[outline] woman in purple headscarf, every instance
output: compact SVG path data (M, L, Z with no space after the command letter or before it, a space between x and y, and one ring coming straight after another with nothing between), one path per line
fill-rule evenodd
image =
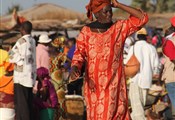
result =
M36 95L36 98L34 100L34 104L37 110L39 110L40 115L39 119L44 120L53 120L56 107L57 109L58 107L58 100L55 89L50 80L49 72L48 69L44 68L45 67L41 67L37 69L38 86L37 87L38 91ZM38 120L38 117L37 118Z

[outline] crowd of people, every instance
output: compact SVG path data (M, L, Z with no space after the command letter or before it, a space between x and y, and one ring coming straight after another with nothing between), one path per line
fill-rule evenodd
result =
M134 53L140 63L140 68L136 75L128 80L129 86L129 96L131 104L132 112L131 117L133 113L138 119L143 119L145 115L145 109L149 110L148 109L149 105L154 105L154 107L150 107L152 111L156 111L156 113L159 113L157 119L160 119L161 117L166 120L171 120L175 119L174 116L174 97L173 99L174 93L171 92L174 91L174 87L173 87L175 75L174 72L174 52L173 54L174 48L174 27L175 27L174 23L175 17L172 17L170 21L171 25L171 26L164 31L159 29L158 28L156 32L152 31L150 32L153 33L157 33L157 34L148 35L149 28L146 29L144 28L136 32L136 35L132 37L128 37L125 43L124 52L124 63L126 64L131 58ZM146 114L147 118L151 119L149 115L150 114ZM150 53L150 48L152 49ZM154 102L156 101L157 103Z
M14 115L17 120L40 120L66 119L65 110L62 106L65 98L65 94L71 94L82 95L82 91L81 88L83 84L83 79L78 80L78 86L76 82L73 84L64 85L68 83L69 72L71 71L71 61L75 50L75 46L76 40L73 38L66 39L66 37L60 34L55 36L51 38L46 34L41 34L38 40L33 39L31 35L32 27L32 22L26 21L21 24L20 31L22 36L16 43L10 51L6 51L5 49L1 48L1 64L2 62L1 71L1 100L2 104L1 105L1 119L6 120L14 120ZM7 109L2 108L10 108L8 113ZM59 108L59 113L57 112Z
M62 120L67 119L66 109L64 105L65 98L65 94L72 95L79 95L84 97L86 106L85 110L84 119L91 120L151 120L158 119L171 120L175 119L175 113L173 113L175 106L175 93L174 95L175 86L175 16L170 20L171 26L166 30L164 35L158 29L155 34L149 35L149 29L143 27L148 21L148 15L143 11L123 4L115 0L90 0L90 3L86 6L87 12L87 17L92 21L94 16L96 20L84 26L77 38L67 38L63 35L50 36L42 33L36 41L31 35L32 29L32 23L26 20L21 23L19 30L22 36L9 51L4 50L1 44L0 53L0 120ZM112 7L121 9L130 14L129 18L125 20L112 21ZM157 113L156 118L152 113Z

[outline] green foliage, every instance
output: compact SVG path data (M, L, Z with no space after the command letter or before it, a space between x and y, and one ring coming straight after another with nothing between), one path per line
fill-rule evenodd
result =
M17 12L18 11L22 10L22 8L19 4L15 4L10 7L8 7L8 11L7 14L9 14L13 13L13 11L15 8Z
M175 0L169 0L168 6L170 7L169 10L170 8L170 12L175 12Z
M153 13L157 12L156 13L170 12L174 12L175 10L175 6L174 8L175 2L175 0L157 0L157 4L155 5L151 4L151 0L132 0L132 5L133 7L137 7L141 8L145 11Z

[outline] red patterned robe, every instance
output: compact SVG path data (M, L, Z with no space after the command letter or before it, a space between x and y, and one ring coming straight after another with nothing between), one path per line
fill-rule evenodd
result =
M143 13L144 16L143 19L139 19L131 15L128 20L119 20L110 27L106 32L102 33L96 33L91 31L89 27L85 26L81 31L78 37L77 42L76 48L72 62L72 66L78 66L79 69L81 69L83 63L86 62L86 67L85 90L85 98L87 106L87 119L90 120L129 120L130 118L128 108L128 101L126 87L125 77L123 67L123 48L125 40L128 36L135 32L141 27L148 21L148 17L146 13Z

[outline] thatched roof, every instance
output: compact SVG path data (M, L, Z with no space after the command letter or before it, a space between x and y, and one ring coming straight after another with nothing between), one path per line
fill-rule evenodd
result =
M34 29L42 29L44 26L44 28L53 29L51 28L65 27L69 26L69 28L71 24L73 28L74 24L75 25L82 23L85 19L84 14L78 12L62 7L58 5L46 3L42 3L44 4L40 4L28 9L24 10L18 12L18 15L25 17L26 19L31 21L33 23L34 27ZM0 26L1 26L0 30L5 30L9 28L10 28L11 24L12 24L11 21L12 16L10 15L5 16L1 17L1 21ZM69 21L67 26L66 26L67 22L68 21ZM64 22L64 26L63 24Z
M169 13L165 13L166 12L162 13L148 13L149 17L149 21L146 25L150 27L163 28L170 25L170 20L174 15L175 17L175 12ZM119 11L115 11L114 14L114 18L119 19L124 19L128 18L129 14L128 14L125 12L118 10Z
M149 21L147 25L153 27L162 28L166 28L164 27L170 26L170 20L175 14L175 13L163 13L159 14L149 14Z

